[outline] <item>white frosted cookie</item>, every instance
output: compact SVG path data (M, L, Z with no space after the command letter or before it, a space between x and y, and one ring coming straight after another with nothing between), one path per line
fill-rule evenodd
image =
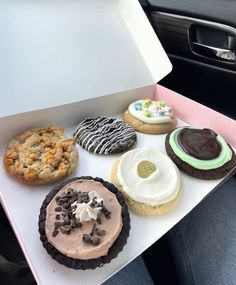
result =
M158 215L163 214L171 210L177 204L180 193L181 185L181 178L179 170L168 156L153 148L141 148L127 152L113 165L111 177L112 181L124 195L129 206L132 210L139 214L146 215Z
M136 101L130 104L128 108L123 115L123 120L130 125L136 130L143 133L152 134L159 134L168 132L176 126L176 119L173 114L172 108L166 105L164 101L155 101L148 99Z

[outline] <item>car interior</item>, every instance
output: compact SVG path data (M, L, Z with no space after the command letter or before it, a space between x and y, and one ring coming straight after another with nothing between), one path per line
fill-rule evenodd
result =
M235 102L234 97L236 81L236 19L235 15L236 7L236 1L228 0L182 0L178 1L170 0L139 0L146 14L158 37L169 57L173 66L172 72L158 83L189 98L217 111L233 119L236 119ZM0 280L1 285L8 284L36 284L5 213L2 207L0 207ZM171 251L166 236L164 236L155 243L142 254L146 265L155 284L180 284L177 273L177 269L174 262L174 257ZM235 180L235 176L231 178Z

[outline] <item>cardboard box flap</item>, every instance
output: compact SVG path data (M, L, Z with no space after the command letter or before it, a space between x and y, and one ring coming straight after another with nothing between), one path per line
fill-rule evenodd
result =
M29 0L19 1L4 1L0 2L0 37L1 41L0 50L0 91L1 99L0 117L55 106L86 99L134 89L154 84L171 71L171 64L149 23L137 0L83 0L33 1Z

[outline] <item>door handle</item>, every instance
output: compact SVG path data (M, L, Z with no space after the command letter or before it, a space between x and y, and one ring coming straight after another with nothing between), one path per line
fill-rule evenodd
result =
M236 62L236 50L227 49L219 48L203 44L195 42L192 42L192 48L194 52L200 55L224 61L232 62Z

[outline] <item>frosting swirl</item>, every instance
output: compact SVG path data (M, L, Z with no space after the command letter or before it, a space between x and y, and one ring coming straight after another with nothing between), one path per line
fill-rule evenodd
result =
M148 99L144 99L146 100L140 100L133 103L129 106L128 110L131 115L141 121L148 124L154 124L171 123L173 115L172 108L167 106L164 101L155 101Z
M89 199L88 203L82 202L84 203L74 202L71 207L75 207L75 210L73 212L75 215L76 219L80 221L81 222L87 221L96 220L99 213L101 212L102 208L103 207L91 207L91 205L94 201L98 203L96 204L100 204L103 200L96 191L91 191L88 193Z
M119 182L122 186L124 191L134 200L138 202L153 206L159 205L173 200L178 194L181 182L179 170L168 156L153 148L139 148L125 153L120 159L117 171L117 177ZM140 163L143 164L140 175Z

